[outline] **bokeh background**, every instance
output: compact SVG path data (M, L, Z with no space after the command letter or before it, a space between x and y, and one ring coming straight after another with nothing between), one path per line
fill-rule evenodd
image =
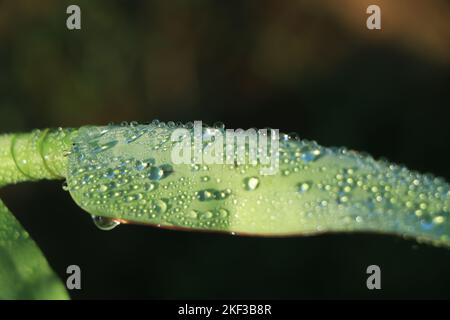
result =
M345 146L372 154L423 172L430 172L449 180L450 36L450 2L443 0L337 0L285 1L273 0L233 1L182 0L160 1L111 1L9 0L0 2L0 128L2 133L61 126L66 127L127 121L183 121L202 120L207 123L221 121L231 128L274 127L326 145ZM41 182L14 186L1 190L0 195L41 247L55 271L65 280L67 265L76 264L82 268L82 290L70 292L74 299L115 298L450 298L450 251L388 236L360 234L277 239L253 238L162 230L139 226L121 226L107 233L96 229L88 215L81 211L61 188L61 182ZM82 30L69 32L66 27L66 7L71 4L80 5L82 14ZM369 4L379 4L382 15L382 31L369 31L366 27L366 9ZM369 291L366 287L366 266L378 264L382 271L382 291Z

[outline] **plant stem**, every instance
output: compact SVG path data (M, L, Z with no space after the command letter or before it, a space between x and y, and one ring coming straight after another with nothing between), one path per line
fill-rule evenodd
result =
M60 179L66 176L67 163L66 154L70 150L72 142L72 136L76 131L72 129L53 129L35 130L30 133L8 134L0 135L0 187L9 184L13 184L26 181L34 181L44 179Z

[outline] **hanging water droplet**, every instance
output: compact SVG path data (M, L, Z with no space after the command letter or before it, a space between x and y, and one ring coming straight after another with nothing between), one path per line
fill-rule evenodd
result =
M67 181L64 181L62 185L62 189L65 191L68 191L69 189Z
M245 186L246 190L252 191L253 190L257 189L260 183L260 180L256 177L245 178Z
M121 223L116 220L111 218L99 216L94 216L93 214L92 218L96 227L100 229L100 230L107 231L111 230L118 226Z

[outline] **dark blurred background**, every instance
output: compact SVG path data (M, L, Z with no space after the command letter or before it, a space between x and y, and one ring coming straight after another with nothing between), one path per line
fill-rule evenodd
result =
M137 120L187 121L202 120L207 123L222 121L230 128L271 127L287 132L298 132L301 138L313 139L326 146L335 145L361 150L423 172L430 172L449 180L450 34L450 1L440 0L228 1L97 1L17 0L0 2L0 127L2 133L61 126L65 127ZM389 236L359 234L277 239L243 238L224 235L169 231L139 226L121 226L108 233L95 228L89 215L82 212L61 188L61 182L42 182L7 187L0 195L41 247L56 272L64 279L67 265L76 264L82 268L82 290L70 292L74 299L109 298L450 298L450 251ZM380 265L382 273L382 290L369 291L366 287L366 267L371 264ZM82 30L70 32L66 27L66 7L75 3L81 7ZM366 8L370 3L381 6L382 30L371 31L366 28Z

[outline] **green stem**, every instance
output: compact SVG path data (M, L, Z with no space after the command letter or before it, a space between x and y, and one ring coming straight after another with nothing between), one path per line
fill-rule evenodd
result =
M0 135L0 187L9 184L14 184L19 182L40 180L45 179L61 179L66 177L67 164L67 160L66 156L71 147L72 136L76 132L71 129L63 129L55 129L35 130L30 133L8 134Z
M35 243L0 199L0 299L64 299L68 298L67 292ZM44 130L36 130L30 133L10 134L0 135L0 187L25 181L34 181L44 179L58 179L66 177L67 167L67 154L71 147L72 135L75 131L70 129L58 129L54 130L46 129Z

